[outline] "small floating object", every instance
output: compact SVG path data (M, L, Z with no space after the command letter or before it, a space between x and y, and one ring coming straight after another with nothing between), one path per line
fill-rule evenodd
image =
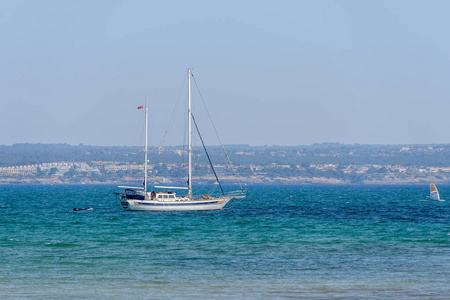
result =
M89 207L85 208L74 208L73 211L92 211L93 209L93 207Z

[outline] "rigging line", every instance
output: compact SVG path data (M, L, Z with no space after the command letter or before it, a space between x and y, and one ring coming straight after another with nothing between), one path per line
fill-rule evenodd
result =
M163 136L161 144L164 145L165 145L166 139L168 135L168 132L172 129L174 122L174 117L176 109L179 104L181 100L181 94L186 84L187 79L185 78L181 87L178 94L176 103L172 111L172 114L169 120L169 123L165 132ZM184 77L186 77L185 75Z
M222 187L218 177L216 173L212 163L209 155L207 151L201 135L198 128L197 124L194 117L192 113L191 112L192 119L196 128L198 134L201 141L206 154L212 170L215 176L221 190L223 195L225 195L225 194Z
M186 163L186 159L187 157L186 153L188 153L186 140L188 135L188 119L187 114L183 114L184 119L183 120L183 134L182 153L182 164ZM186 103L183 111L187 111L188 110L187 108L188 104Z
M187 149L187 144L186 140L188 137L188 118L187 114L183 113L183 136L182 149L181 158L182 164L183 166L186 162L188 150ZM188 111L188 104L186 100L183 111Z
M143 129L143 135L142 133L143 139L143 143L145 146L145 141L147 138L148 142L149 143L150 143L150 139L148 134L150 133L150 128L151 126L147 123L145 121L146 119L145 112L142 116L142 124L144 124ZM147 97L145 93L144 96L144 108L147 107L148 103L147 102ZM145 131L147 128L147 136L145 136ZM148 149L147 152L148 154Z
M223 209L223 210L227 210L231 209L244 200L242 199L238 200L240 201L233 201L233 204L228 207L224 208Z
M231 169L233 173L237 179L239 185L242 191L244 191L244 190L240 181L238 178L239 178L234 170L234 167L225 148L214 123L207 107L199 88L195 79L194 75L191 73L192 78L193 78L201 99L209 117L217 136L223 150L228 161L231 166Z

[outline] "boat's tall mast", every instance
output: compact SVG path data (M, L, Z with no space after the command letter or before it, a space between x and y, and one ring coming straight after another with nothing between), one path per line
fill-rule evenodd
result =
M191 138L192 134L191 125L191 117L192 119L191 112L191 71L192 70L188 69L188 119L188 141L189 161L188 188L188 196L192 198L192 142Z
M144 189L145 195L147 192L147 176L148 170L147 172L148 157L147 159L148 151L148 106L146 103L145 108L146 112L145 113L145 153L144 172Z

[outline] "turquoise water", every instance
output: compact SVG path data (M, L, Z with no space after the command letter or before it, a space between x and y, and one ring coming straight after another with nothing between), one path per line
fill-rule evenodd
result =
M197 298L206 299L243 298L247 299L284 298L326 299L330 298L399 299L448 299L450 292L450 186L438 186L442 199L449 195L449 200L442 202L428 200L429 186L265 186L261 185L247 186L248 198L229 210L206 212L127 212L122 209L112 193L121 191L114 186L94 185L66 186L0 186L0 299L7 299L112 299ZM74 212L72 208L93 206L93 211Z

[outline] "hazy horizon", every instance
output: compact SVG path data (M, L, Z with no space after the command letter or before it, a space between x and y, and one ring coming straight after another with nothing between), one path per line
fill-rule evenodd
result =
M446 81L450 74L448 19L449 1L397 1L236 1L218 2L177 0L168 2L134 1L130 2L110 1L9 1L0 3L0 30L2 37L0 82L1 134L0 145L22 143L61 143L106 146L140 145L142 140L143 111L136 108L146 102L150 107L150 146L183 144L183 104L178 104L176 117L170 122L175 104L185 98L179 94L186 85L186 69L191 68L224 144L272 145L291 146L330 142L349 144L388 145L445 144L450 142L450 100L450 89ZM201 115L203 105L193 84L196 117L207 144L218 144L213 131L205 129L209 118ZM168 127L174 129L164 137Z
M276 144L268 145L262 145L240 144L224 144L224 147L235 147L239 146L246 147L306 147L318 145L330 145L353 146L431 146L450 145L450 143L428 143L394 144L386 144L354 143L326 142L320 143L305 144L291 145L280 145ZM144 145L102 145L86 144L82 143L78 144L62 143L54 142L56 143L39 143L21 142L7 145L5 144L0 145L8 147L16 145L63 145L76 146L99 147L144 147ZM178 144L168 144L163 146L159 145L149 145L149 147L187 147L186 145ZM221 147L221 145L217 144L206 144L206 147ZM200 143L192 146L200 148L203 147Z

